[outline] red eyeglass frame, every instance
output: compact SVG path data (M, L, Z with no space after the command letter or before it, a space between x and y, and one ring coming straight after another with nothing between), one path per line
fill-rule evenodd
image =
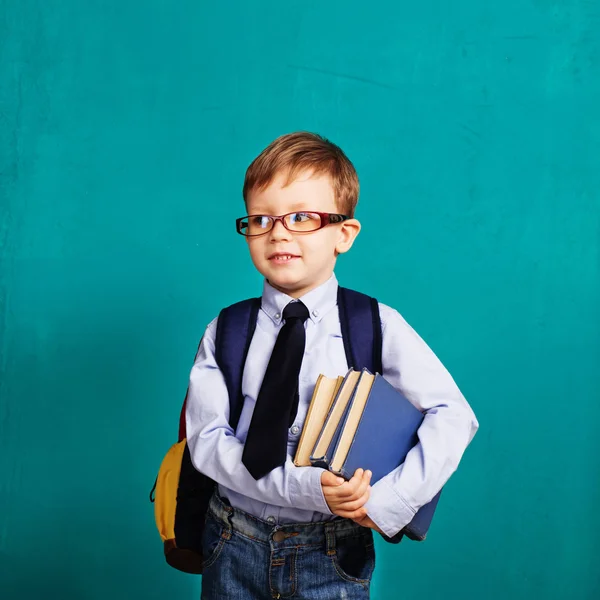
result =
M258 214L249 215L236 219L236 231L245 237L255 237L263 235L270 232L274 228L277 221L281 221L282 225L289 231L293 233L312 233L321 229L330 224L337 224L352 218L351 216L334 213L328 213L316 211L294 211L278 216ZM290 229L285 222L285 217L300 213L307 213L320 216L321 224L318 228L304 232ZM258 234L246 234L241 231L243 221L253 217L266 217L271 219L272 224L270 228Z

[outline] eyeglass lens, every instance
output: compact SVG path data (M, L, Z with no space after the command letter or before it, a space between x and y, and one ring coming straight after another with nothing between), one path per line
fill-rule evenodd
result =
M297 232L304 232L315 231L321 227L321 217L318 213L304 212L298 212L285 215L283 218L285 225L289 230ZM256 235L267 232L273 228L276 219L270 216L260 215L251 215L241 222L240 231L245 235Z

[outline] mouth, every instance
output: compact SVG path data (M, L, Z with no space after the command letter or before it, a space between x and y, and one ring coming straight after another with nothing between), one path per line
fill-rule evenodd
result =
M291 262L301 257L300 256L287 253L274 253L268 257L269 262L276 264L286 264Z

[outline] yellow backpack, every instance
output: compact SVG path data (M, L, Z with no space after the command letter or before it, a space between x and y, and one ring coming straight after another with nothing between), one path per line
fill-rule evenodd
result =
M162 540L165 558L169 565L186 573L201 574L203 566L202 553L202 537L207 508L215 486L215 482L195 469L187 446L185 414L189 387L180 413L178 442L172 445L163 459L154 485L150 494L150 501L154 503L156 526ZM256 298L237 303L222 310L219 316L215 342L216 360L225 378L230 400L230 425L235 430L242 409L243 399L241 384L244 366L250 342L254 333L261 298Z

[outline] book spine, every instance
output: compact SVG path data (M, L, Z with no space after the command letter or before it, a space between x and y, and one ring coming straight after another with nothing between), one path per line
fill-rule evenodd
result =
M365 372L364 368L359 375L343 413L338 423L327 452L331 456L331 460L334 460L339 444L343 432L350 414L356 393L358 387Z

